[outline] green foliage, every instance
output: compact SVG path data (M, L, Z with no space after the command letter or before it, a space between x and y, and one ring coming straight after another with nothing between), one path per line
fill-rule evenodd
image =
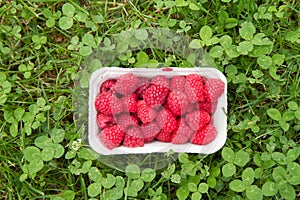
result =
M194 199L297 199L300 191L299 141L300 121L299 83L300 67L300 31L298 18L300 7L299 1L268 1L264 2L228 0L215 1L199 0L111 1L47 1L0 1L1 22L0 27L0 169L0 199L48 199L53 200L94 199ZM228 125L227 140L223 149L211 155L179 154L177 161L158 171L151 168L142 168L130 162L124 172L116 170L102 164L98 159L98 154L90 149L75 122L80 119L73 117L73 86L85 59L90 59L90 71L104 66L135 67L154 68L164 66L191 67L199 58L189 50L200 50L202 47L206 50L218 69L226 75L228 84ZM186 58L170 52L147 48L141 50L137 49L153 36L141 28L146 27L167 28L192 38L187 45ZM79 82L84 89L88 87L90 72L84 71ZM175 37L165 42L179 43L179 39ZM118 34L118 38L112 38L113 34ZM89 58L95 52L95 57Z
M142 51L138 53L136 58L136 62L135 62L134 67L149 68L153 68L157 67L159 63L158 62L158 61L153 59L149 59L149 56L144 52ZM129 64L131 62L130 59L128 60ZM135 61L135 60L134 58L133 61Z
M228 147L224 147L222 151L222 155L223 159L227 161L228 163L223 166L222 169L223 174L225 177L229 177L235 174L236 172L236 166L238 166L242 167L246 165L249 162L250 158L249 154L246 152L242 150L239 150L239 151L235 153L233 150Z
M62 11L63 15L59 20L59 27L64 30L67 29L71 28L73 24L73 18L75 11L75 7L71 4L69 3L65 3L62 7Z

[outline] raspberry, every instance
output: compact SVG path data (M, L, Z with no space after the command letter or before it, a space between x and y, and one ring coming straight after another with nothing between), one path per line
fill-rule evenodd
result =
M144 77L139 77L138 90L137 88L136 93L138 97L138 98L142 99L143 92L151 85L149 79Z
M123 100L124 111L132 112L133 113L137 111L137 96L134 92L132 95L124 97Z
M146 124L142 124L141 129L141 131L144 137L144 142L148 142L153 140L157 135L160 131L159 124L158 126L157 122L153 122Z
M201 110L197 110L186 114L185 118L188 126L192 129L190 130L196 131L200 130L207 125L210 121L210 114L205 111Z
M217 132L216 128L215 127L211 125L206 125L202 130L198 130L191 138L190 140L193 144L204 145L209 143L213 141L216 136Z
M211 114L212 114L216 111L217 105L218 102L216 101L208 102L204 101L206 102L200 102L198 103L199 109L203 110Z
M156 117L157 113L155 110L148 106L144 100L142 100L137 103L137 114L139 119L144 123L148 123L150 122Z
M188 105L188 101L187 97L183 92L177 91L171 91L168 96L167 101L169 109L177 116L179 116L183 115L186 111Z
M156 138L158 141L165 142L171 142L172 138L172 133L170 132L166 132L166 131L162 129L157 135Z
M98 126L102 129L113 126L114 124L115 126L115 121L112 115L106 115L102 113L98 113L97 116L97 122Z
M170 90L178 91L182 92L186 92L185 91L186 80L184 76L173 76L171 80L170 86Z
M127 130L123 143L124 146L131 147L139 147L144 145L144 139L139 127L132 127Z
M127 129L133 126L134 127L138 126L139 124L137 118L132 115L131 115L128 113L123 113L118 116L117 117L117 121L116 119L117 124L123 131L127 131Z
M111 91L113 88L116 82L117 81L113 79L109 79L105 81L101 84L100 89L100 93L107 92L107 91Z
M112 114L111 105L112 96L112 92L108 91L109 92L104 92L98 95L98 96L95 101L95 107L99 112L107 115L111 115Z
M191 74L187 76L186 77L186 83L187 83L185 88L186 90L186 94L190 102L203 101L205 100L203 93L203 89L205 81L204 78L199 75L195 74Z
M115 93L115 91L112 95L111 104L111 111L113 115L118 114L122 112L123 112L124 108L124 104L121 98L120 100Z
M159 125L164 132L170 133L175 129L177 128L177 123L176 118L172 112L166 109L162 109L158 114L156 118L157 121Z
M209 102L216 101L224 92L225 83L221 80L216 78L211 78L213 79L209 79L205 82L204 91L204 95L207 101Z
M186 123L183 118L182 118L178 120L178 127L174 132L172 136L172 138L171 142L174 144L183 144L187 142L190 138L193 133L193 132Z
M138 78L133 74L122 74L116 81L116 83L114 87L114 90L118 93L122 95L130 95L137 89L138 85Z
M164 87L169 88L170 84L170 82L168 78L166 76L162 75L158 75L154 77L153 77L151 82L152 84L164 86Z
M126 134L124 138L123 145L127 147L140 147L144 146L144 140L143 138L139 138L137 137L131 136L128 134Z
M161 85L157 85L153 84L143 92L143 98L148 105L151 106L155 106L162 105L164 102L168 94L168 88L165 87Z
M123 140L125 133L116 125L115 125L111 127L108 127L102 130L99 135L100 140L104 146L108 148L108 149L112 149L118 147L121 143Z

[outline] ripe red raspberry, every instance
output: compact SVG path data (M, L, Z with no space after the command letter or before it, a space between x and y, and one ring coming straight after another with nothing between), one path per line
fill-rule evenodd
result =
M177 128L177 124L176 118L172 112L167 109L162 109L158 114L156 118L156 120L158 123L161 129L165 131L164 132L170 133Z
M137 103L137 115L140 120L144 123L148 123L152 121L153 121L157 114L157 112L149 106L147 104L144 100L142 100Z
M188 101L187 97L183 92L177 91L171 91L168 96L167 101L169 109L177 116L179 116L183 115L186 111L188 105Z
M209 143L213 141L217 134L217 131L215 127L211 125L208 125L203 128L204 129L199 130L192 136L190 140L193 144L204 145Z
M105 147L109 149L111 149L115 148L119 146L123 140L125 133L125 132L120 129L121 128L116 125L115 125L111 127L108 127L102 130L99 135L100 140Z
M204 110L209 113L212 114L216 111L217 105L218 102L216 101L208 102L204 101L206 102L199 102L198 105L199 109Z
M97 123L99 127L100 128L102 129L113 126L114 124L115 126L115 121L112 115L106 115L102 113L98 113L97 116Z
M137 96L134 92L132 95L123 97L123 104L124 108L123 111L130 112L132 112L133 113L137 111Z
M195 74L190 74L186 76L186 83L187 83L185 88L186 90L186 94L190 102L203 101L205 100L203 93L204 83L205 83L205 79L199 75Z
M128 134L126 134L124 138L123 145L127 147L140 147L144 146L144 139L142 138L135 137Z
M146 124L142 124L141 129L141 131L144 137L144 142L148 142L153 140L157 135L159 133L161 129L160 130L159 126L157 122L153 122Z
M172 132L167 132L162 129L157 135L156 138L158 141L165 142L171 142L172 138Z
M115 86L116 80L114 79L109 79L105 81L101 84L100 89L100 93L101 93L113 90L114 84Z
M130 127L126 132L125 139L124 137L123 145L129 147L139 147L144 145L144 139L139 127L135 126L136 127Z
M185 76L173 76L171 80L170 86L170 90L176 91L185 92L185 88L186 82Z
M190 130L196 131L200 130L207 125L210 121L210 114L205 111L201 110L197 110L186 114L185 118L188 126L192 129Z
M159 106L163 104L166 99L167 96L169 91L168 88L165 87L161 85L157 85L153 84L151 86L146 89L143 93L143 98L148 105L151 106Z
M139 77L138 79L139 81L138 86L138 90L137 88L136 93L138 97L138 98L142 99L143 93L149 86L150 88L151 83L150 85L150 80L148 78L144 77Z
M213 79L209 79L205 82L204 91L204 96L206 100L206 101L210 102L215 101L224 93L225 83L221 80L217 78L211 78Z
M190 128L186 123L183 118L180 118L178 121L178 128L174 131L172 135L172 140L170 141L174 144L183 144L187 142L190 138L193 133L193 132Z
M112 114L111 105L112 96L112 92L108 91L109 92L104 92L98 95L98 97L96 99L94 104L97 111L99 111L99 112L107 115L111 115Z
M123 113L119 115L118 115L116 120L117 124L122 130L126 132L128 128L133 127L135 127L139 125L138 120L135 116L131 115L128 113Z
M111 102L111 111L113 115L119 114L119 113L123 112L124 108L124 104L122 100L123 99L119 99L116 94L117 93L113 92Z
M114 90L118 93L122 95L131 95L138 87L138 78L133 74L122 74L116 81L116 83L114 87Z
M151 83L156 85L160 85L165 87L168 88L170 87L170 81L166 76L162 75L158 75L154 77L153 76Z

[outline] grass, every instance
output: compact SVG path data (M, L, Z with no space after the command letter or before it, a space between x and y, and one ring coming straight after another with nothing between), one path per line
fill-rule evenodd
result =
M0 1L0 161L0 199L191 199L298 199L300 194L300 167L299 163L300 147L300 89L300 40L299 17L300 3L296 1L268 1L264 2L219 0L213 1L168 1L164 0L148 1L62 1ZM125 39L121 45L125 56L114 59L107 49L112 48L112 36L128 30L134 31L138 39L129 44L139 45L145 35L135 30L146 27L166 28L188 35L191 39L190 44L197 51L202 45L214 61L216 67L226 75L228 82L228 137L224 148L214 154L205 156L184 153L177 155L177 160L158 170L153 170L154 165L148 162L159 163L156 156L145 161L151 168L134 165L139 162L139 157L121 160L123 172L108 166L98 161L82 139L78 124L81 118L74 118L73 113L77 108L72 97L74 87L84 87L88 73L98 67L89 58L94 48L109 56L97 57L103 65L108 64L123 67L137 67L142 64L156 67L157 61L166 66L187 66L186 58L156 49L131 50ZM81 64L89 63L91 68L82 74Z

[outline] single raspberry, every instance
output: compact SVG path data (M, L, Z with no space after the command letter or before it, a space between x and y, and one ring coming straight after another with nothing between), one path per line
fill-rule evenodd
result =
M123 99L119 99L116 94L117 93L113 92L111 102L111 111L113 115L119 114L119 113L123 112L124 108L124 104L122 100Z
M148 123L152 121L153 121L157 114L156 110L153 109L149 106L147 104L144 100L140 100L142 101L138 101L137 106L137 114L139 119L144 123Z
M183 92L177 91L171 91L168 96L167 101L169 109L177 116L179 116L183 115L186 111L188 105L188 101L187 97Z
M199 75L195 74L190 74L186 76L186 83L187 83L185 88L186 90L186 94L190 102L203 101L205 100L203 93L204 83L205 83L205 79Z
M148 142L153 140L157 135L159 133L161 129L160 130L159 126L157 122L153 122L146 124L142 124L141 129L141 131L144 137L144 142Z
M123 145L129 147L139 147L144 145L144 141L143 134L141 132L139 127L131 127L127 130L123 143Z
M118 147L121 143L123 140L125 133L125 132L120 129L121 128L116 125L115 125L111 127L108 127L102 130L99 135L100 140L104 146L108 148L108 149L112 149Z
M211 78L213 79L209 79L205 82L204 91L204 95L206 99L206 101L210 102L215 101L224 93L225 83L221 80L217 78Z
M197 110L186 114L185 118L188 126L192 129L190 130L196 131L200 130L207 125L210 121L210 114L205 111L201 110Z
M156 85L160 85L165 87L168 88L170 87L170 81L166 76L162 75L158 75L154 77L153 76L151 83Z
M110 115L112 114L111 105L112 96L112 92L108 91L109 92L104 92L98 95L98 96L95 101L95 106L96 110L97 110L101 113L108 115Z
M100 128L102 129L113 126L114 124L115 126L115 121L112 115L106 115L102 113L98 113L97 116L97 123L99 127Z
M138 97L138 98L142 99L143 93L149 86L150 88L151 83L150 85L150 80L148 78L144 77L139 77L138 79L139 81L138 86L138 90L137 88L136 93Z
M185 92L185 88L186 82L185 76L173 76L171 80L170 86L170 90L178 91L183 92Z
M215 127L211 125L208 125L203 128L204 129L199 130L192 136L190 140L193 144L204 145L209 143L213 141L217 134L217 131Z
M168 88L165 87L161 85L157 85L153 84L143 92L143 98L148 105L151 106L158 106L163 104L167 96L169 91Z
M127 147L140 147L144 146L144 139L142 138L135 137L128 134L126 134L124 138L123 145Z
M123 102L124 108L123 110L128 112L132 112L133 113L137 111L137 96L134 92L132 95L123 97Z
M180 118L178 121L178 128L173 132L172 137L171 143L172 142L174 144L183 144L187 142L190 138L193 133L194 133L186 123L183 118Z
M138 87L138 78L133 74L122 74L116 81L116 83L114 87L114 90L118 93L122 95L131 95Z
M100 93L107 92L107 91L111 91L113 88L116 82L116 80L114 79L109 79L105 81L101 84L100 89Z
M216 101L208 102L204 101L206 102L200 102L198 103L199 109L204 110L209 113L212 114L216 111L217 105L218 102Z
M158 114L156 118L156 120L158 123L161 129L165 131L166 132L170 133L177 128L177 123L176 118L172 112L167 109L162 109Z
M127 129L133 126L134 127L135 127L139 125L138 120L135 116L131 115L128 113L123 113L119 115L118 115L116 120L117 124L123 131L127 131Z
M172 132L167 132L162 129L157 135L156 138L158 141L165 142L171 142L172 138Z

